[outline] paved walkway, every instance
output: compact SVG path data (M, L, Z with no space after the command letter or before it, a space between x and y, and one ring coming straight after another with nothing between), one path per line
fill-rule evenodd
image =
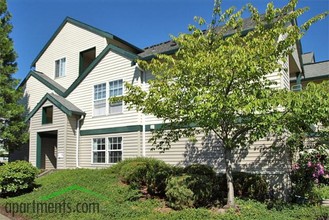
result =
M1 214L0 215L0 220L11 220L9 218Z

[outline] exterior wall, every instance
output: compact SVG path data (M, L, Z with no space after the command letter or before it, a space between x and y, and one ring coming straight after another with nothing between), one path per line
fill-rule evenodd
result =
M42 72L63 86L63 87L68 88L79 75L79 64L80 52L91 48L96 46L96 56L105 48L107 44L106 39L100 36L78 27L70 23L66 23L60 32L39 59L36 63L36 70ZM66 57L66 68L65 72L66 76L55 79L55 60L56 60Z
M106 163L102 164L98 163L93 163L92 159L92 144L93 138L99 138L118 137L122 137L122 147L123 151L122 155L122 159L133 158L133 157L142 156L141 141L141 136L140 132L129 132L127 133L114 133L110 134L92 135L81 136L80 138L79 159L79 166L85 168L99 168L108 167L112 165L113 164Z
M86 112L86 116L81 130L98 129L102 128L119 127L140 124L141 119L141 115L133 110L129 111L125 105L123 108L123 113L101 116L93 116L93 101L94 85L103 83L107 83L107 91L108 89L108 85L110 81L122 79L127 82L136 84L140 83L140 73L135 66L131 66L131 60L125 58L114 52L110 51L79 85L67 98L67 99L73 103L79 108Z
M66 130L66 153L65 168L76 168L76 135L77 119L75 116L71 117L66 116L67 118L65 130Z
M66 138L68 131L65 132L65 128L67 123L67 119L66 114L59 109L47 100L43 105L35 114L30 120L30 145L29 160L32 164L36 166L36 160L37 138L37 133L42 132L57 131L57 156L56 154L57 160L57 169L61 169L65 168L66 152L67 145ZM53 124L42 124L42 108L47 106L53 106ZM58 158L58 155L63 155L63 158Z
M34 108L38 103L44 96L47 93L51 93L51 92L56 94L57 93L50 89L38 80L32 76L27 80L27 81L25 86L23 88L24 94L22 103L26 104L27 112L29 112L34 109Z
M184 166L195 163L200 163L209 165L214 167L217 172L225 172L224 163L223 148L219 146L218 142L215 137L210 136L206 137L201 134L197 136L197 142L193 143L186 138L182 139L178 142L172 144L171 149L164 153L160 153L159 150L151 150L152 146L150 142L146 144L146 156L160 159L170 164ZM256 142L247 149L235 151L234 156L233 168L237 171L261 173L266 174L283 174L291 168L287 153L284 148L280 145L273 148L270 146L277 140L273 137L264 138ZM146 132L146 138L147 140L152 137L151 132Z

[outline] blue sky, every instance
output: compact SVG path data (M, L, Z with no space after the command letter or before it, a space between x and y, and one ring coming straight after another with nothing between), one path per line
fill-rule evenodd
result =
M213 4L213 0L7 0L8 8L13 17L11 21L14 27L11 37L13 38L15 49L19 56L17 60L19 69L14 78L23 79L29 71L32 62L39 52L47 42L64 19L68 16L113 34L141 48L169 40L171 34L176 36L180 33L186 33L188 24L194 24L193 17L200 16L210 21ZM329 18L314 24L302 40L303 52L315 51L316 61L329 60ZM310 10L297 21L301 24L313 16L329 9L329 0L299 0L298 7L310 6ZM267 0L223 0L223 8L226 9L231 6L235 6L239 9L244 5L249 2L253 3L261 12L265 11ZM286 0L274 0L274 4L279 7L288 1Z

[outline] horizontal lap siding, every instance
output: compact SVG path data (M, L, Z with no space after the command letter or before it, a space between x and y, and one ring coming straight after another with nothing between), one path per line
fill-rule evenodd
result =
M29 161L34 165L36 165L36 151L37 133L40 132L53 131L57 130L57 150L58 154L60 153L64 155L64 159L57 160L57 168L62 169L60 168L65 168L65 162L64 164L65 156L65 148L66 144L65 135L66 137L64 128L66 123L66 115L59 109L55 106L54 106L48 101L47 100L41 108L40 106L40 108L30 120L30 148L29 157L30 157ZM42 125L42 108L47 106L53 106L53 123L51 124Z
M183 166L194 163L208 164L216 168L218 172L223 172L224 168L223 149L214 144L209 144L210 141L203 141L204 137L202 135L198 135L196 144L190 143L186 137L177 142L171 144L171 148L164 153L162 153L158 150L151 150L152 146L151 143L147 143L146 152L146 156L160 159L170 164L177 165L183 165ZM270 147L275 139L271 138L267 139L265 138L256 142L246 150L235 151L233 168L236 170L260 173L268 173L285 172L289 170L290 168L287 152L285 152L283 147L272 148ZM149 140L152 136L150 132L146 132L146 139Z
M123 159L131 158L134 157L141 156L141 137L140 132L130 132L128 133L107 134L99 135L94 135L82 136L80 137L79 156L79 163L80 167L89 168L95 168L108 167L112 165L112 164L105 163L107 164L96 164L92 163L92 142L93 138L99 138L118 137L122 137L123 139Z
M50 89L38 80L31 76L27 81L24 90L24 94L23 99L27 105L27 108L28 112L32 111L34 108L44 96L47 93L56 93Z
M55 81L63 86L63 87L68 88L79 75L79 54L80 52L91 48L96 46L96 56L106 47L107 43L105 38L80 28L70 23L66 23L60 32L39 59L36 64L36 70L43 72L45 74L54 80L55 74L55 60L57 60L66 57L66 64L65 77L55 79Z
M139 77L140 73L137 71L135 66L131 66L131 61L111 51L110 51L88 76L81 83L68 97L67 99L73 103L85 112L86 112L86 117L84 121L83 125L81 129L84 130L126 126L140 124L140 114L133 110L128 110L125 105L124 108L123 113L104 116L93 117L92 113L93 109L93 95L94 85L103 83L107 83L107 91L108 89L108 83L111 81L122 79L127 82L135 84L139 82Z
M66 136L66 168L75 168L76 166L76 138L75 134L76 132L76 128L77 120L75 116L71 116L73 117L67 117Z

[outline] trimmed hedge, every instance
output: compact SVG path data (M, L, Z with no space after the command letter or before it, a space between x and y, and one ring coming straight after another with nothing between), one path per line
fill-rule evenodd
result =
M0 194L3 196L13 196L18 195L32 188L35 179L38 173L39 173L37 168L36 168L30 163L26 161L16 161L14 162L10 162L0 167Z
M142 188L144 185L147 189L147 192L151 195L155 195L164 196L165 194L166 183L166 179L171 175L179 170L173 167L158 159L141 157L136 157L138 158L133 158L125 160L111 167L110 171L114 173L118 173L121 180L135 188Z

